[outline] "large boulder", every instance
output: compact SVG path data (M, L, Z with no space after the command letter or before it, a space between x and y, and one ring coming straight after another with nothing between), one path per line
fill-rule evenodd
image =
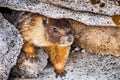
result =
M5 80L7 79L11 69L16 63L17 59L18 56L22 47L23 42L22 39L22 38L19 33L17 29L5 19L3 17L1 13L0 16L0 80Z
M60 1L56 0L0 0L0 7L6 7L16 10L22 11L26 11L30 12L37 13L50 17L55 18L68 18L76 20L80 22L82 22L89 25L103 25L107 26L108 25L115 26L115 23L113 21L111 16L113 15L120 14L120 9L118 2L119 1L104 0L100 0L102 1L97 4L91 4L90 0L80 0L82 1L74 0L58 0ZM100 5L100 4L104 3L105 5L105 6L101 8ZM92 1L97 1L95 0L91 0ZM105 15L100 15L103 14Z

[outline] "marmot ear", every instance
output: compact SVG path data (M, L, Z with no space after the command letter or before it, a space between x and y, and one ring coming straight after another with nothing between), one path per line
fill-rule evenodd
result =
M43 16L42 21L43 26L46 27L48 23L48 18L45 16Z

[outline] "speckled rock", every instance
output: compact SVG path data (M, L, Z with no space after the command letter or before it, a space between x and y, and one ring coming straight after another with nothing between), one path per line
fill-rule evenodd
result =
M23 42L22 39L22 38L19 33L17 29L11 24L6 20L3 18L2 14L0 14L0 80L6 80L8 78L10 70L16 63L17 59L18 56L22 47Z
M46 49L44 48L36 48L36 53L37 51L36 56L36 58L30 58L27 56L26 56L24 52L21 52L20 56L18 58L16 65L12 68L10 76L13 77L29 78L35 78L39 76L42 71L43 73L43 71L47 64L48 55Z
M73 1L70 5L71 0L69 0L65 2L63 0L56 2L56 0L55 0L54 4L52 4L53 2L54 1L50 0L51 4L50 3L40 2L39 2L35 0L13 0L15 1L11 0L0 0L0 7L6 7L17 10L27 11L35 13L39 13L46 16L54 18L68 18L76 20L84 23L90 25L104 25L108 26L106 25L116 26L112 20L111 16L106 16L109 15L118 14L120 13L120 9L119 9L120 7L114 4L112 3L114 2L109 1L107 2L105 7L101 8L99 8L99 4L93 5L92 6L88 0L85 1L83 0L81 2L77 0L73 0ZM60 6L58 5L62 3L65 3L61 6L63 7L58 7ZM91 13L87 12L88 11L92 12L89 10L93 10L91 11L95 13ZM102 13L107 14L105 15L101 15ZM74 6L71 9L71 5ZM79 9L78 11L75 9L78 8ZM74 7L76 6L76 7L77 8L73 8ZM98 14L94 14L96 13L100 13ZM74 4L77 4L77 6L76 5ZM85 9L85 13L84 11ZM82 9L84 10L81 10ZM80 10L82 11L79 11Z
M87 11L97 13L109 15L113 16L112 15L120 14L120 1L118 0L36 0L39 1L47 3L51 3L57 6L60 5L58 6L69 8L67 9L71 9L77 11Z
M66 69L68 71L66 77L60 78L62 77L55 78L55 74L53 70L53 68L49 68L44 70L39 77L39 78L28 79L18 78L12 78L8 80L120 80L120 66L119 68L120 64L120 57L115 57L110 55L108 56L97 55L88 53L84 51L80 52L80 51L77 52L72 52L69 57L67 62ZM83 52L85 53L82 53Z

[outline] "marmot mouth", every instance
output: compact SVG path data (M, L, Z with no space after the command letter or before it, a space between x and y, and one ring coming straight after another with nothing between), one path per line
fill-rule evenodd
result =
M71 42L67 43L62 43L57 45L62 46L68 46L72 45L73 42L69 43Z
M61 37L60 43L57 44L60 46L68 46L72 45L72 44L74 40L74 36L71 34L69 34L69 35Z

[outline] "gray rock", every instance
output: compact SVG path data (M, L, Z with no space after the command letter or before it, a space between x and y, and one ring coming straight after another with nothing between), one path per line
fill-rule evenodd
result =
M84 23L90 25L100 25L111 26L109 25L114 26L116 26L112 20L111 16L106 16L109 15L120 14L120 6L118 6L112 2L110 1L108 1L105 5L105 7L101 8L99 8L99 4L93 5L91 5L89 1L87 1L81 0L81 2L77 0L72 0L72 4L71 2L70 4L71 0L68 0L64 2L63 0L56 1L56 0L55 1L55 2L52 0L48 0L50 1L46 3L45 4L46 0L42 0L44 2L39 2L35 0L0 0L0 7L6 7L17 10L22 11L27 11L35 13L39 13L46 16L54 18L68 18L76 20ZM106 2L108 0L101 0L102 2ZM88 11L93 12L95 13L91 13L87 12ZM101 15L102 13L107 14L105 15ZM62 4L60 7L59 4L60 4L62 3ZM98 14L94 14L96 13L100 13ZM42 1L40 0L38 0L40 1ZM78 11L77 9L78 7ZM71 7L72 6L74 7Z
M24 52L21 52L20 56L18 58L16 65L12 68L10 76L14 77L29 78L34 78L39 77L39 76L43 71L47 64L48 55L46 49L44 48L37 48L36 50L37 54L36 52L36 58L30 58L27 56L26 56Z
M55 78L55 74L53 70L53 68L48 68L43 71L39 77L39 78L26 79L22 78L11 78L10 80L120 80L120 66L119 68L120 64L120 57L115 57L110 55L108 56L97 55L90 53L92 54L85 52L86 53L76 52L72 52L69 57L67 62L66 69L68 71L66 77L60 78L59 76L57 79Z
M19 54L22 47L23 42L21 37L17 29L6 20L3 18L2 14L0 14L0 80L5 80L7 79L11 68L16 64L17 58Z
M97 13L109 15L111 16L116 14L120 14L120 4L119 0L36 0L39 1L47 3L51 3L57 6L59 5L59 6L68 8L69 9L77 11L87 11ZM91 4L94 2L95 3L96 1L96 4Z

